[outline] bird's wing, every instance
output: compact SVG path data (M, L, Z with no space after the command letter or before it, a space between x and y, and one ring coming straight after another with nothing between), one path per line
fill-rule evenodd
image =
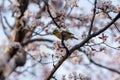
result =
M71 35L75 35L74 34L68 31L62 31L63 33Z

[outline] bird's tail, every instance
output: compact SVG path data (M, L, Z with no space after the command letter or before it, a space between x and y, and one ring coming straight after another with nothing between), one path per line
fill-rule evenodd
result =
M77 40L78 40L78 38L74 37L73 38Z

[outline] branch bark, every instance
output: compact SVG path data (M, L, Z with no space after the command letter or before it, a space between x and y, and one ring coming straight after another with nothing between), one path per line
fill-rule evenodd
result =
M28 3L29 0L19 0L20 4L20 6L21 16L17 19L16 20L14 27L13 25L14 29L13 30L14 32L12 36L11 35L12 39L11 38L10 43L8 47L4 50L3 54L1 54L2 56L0 58L0 80L3 80L9 76L11 72L12 73L16 68L16 67L21 66L23 66L25 64L26 60L26 52L23 50L21 45L19 44L21 43L25 40L27 39L24 37L31 38L29 37L28 37L28 33L27 35L28 31L27 33L25 29L24 31L24 27L26 26L26 22L21 19L26 9L27 9ZM29 34L29 36L31 35L33 33ZM18 53L18 54L15 53L19 52Z
M76 50L77 50L83 46L84 46L85 42L86 43L92 38L98 35L106 30L113 24L115 23L113 22L116 22L120 17L120 13L118 13L116 17L107 25L102 29L97 32L90 35L84 40L78 44L73 47L73 48L69 50L69 53L66 53L66 55L62 57L61 58L55 66L48 75L46 79L44 80L50 80L56 71L62 64L72 53L73 52Z

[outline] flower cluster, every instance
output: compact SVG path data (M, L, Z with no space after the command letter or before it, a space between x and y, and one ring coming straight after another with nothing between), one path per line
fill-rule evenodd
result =
M79 74L75 72L71 73L67 76L69 77L65 76L67 75L63 75L62 80L67 80L68 77L68 79L69 80L90 80L90 78L80 73Z
M96 5L96 8L101 10L105 12L110 12L115 10L115 6L113 4L112 6L112 1L108 0L99 0Z
M55 41L54 44L53 49L58 53L55 54L56 58L57 58L61 57L65 55L66 51L62 45L61 45L60 41Z

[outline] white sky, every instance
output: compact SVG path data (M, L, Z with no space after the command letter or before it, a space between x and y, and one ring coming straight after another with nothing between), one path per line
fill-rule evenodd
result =
M90 11L90 7L93 7L86 1L88 0L84 0L82 1L81 1L80 5L81 7L85 7L85 11L89 11L88 12ZM5 40L6 38L3 32L2 26L0 24L0 42L3 42L4 38ZM64 72L65 73L69 72L64 69L66 68L60 67L56 73L57 74L61 74L57 72L62 71L61 76ZM14 20L10 18L10 15L8 15L9 13L5 15L8 19L11 25L13 24ZM117 4L115 5L119 4L120 6L120 0L112 0L113 4ZM66 63L66 66L70 65L69 66L71 65L72 66L70 63ZM28 80L33 80L32 76L28 78L31 78ZM84 72L84 67L82 66L81 65L81 70L82 68ZM74 70L73 67L70 67L70 70ZM75 70L80 71L78 69ZM93 65L92 65L93 67L95 66ZM92 1L94 0L90 0ZM80 66L79 64L78 66ZM78 68L77 66L76 68ZM97 69L96 67L95 69ZM24 80L26 80L25 78ZM0 0L0 1L1 1L2 0ZM85 5L84 6L84 4L85 4ZM36 11L36 10L35 9L35 11ZM96 73L97 73L97 72L96 71ZM106 72L105 71L105 73L106 73Z

